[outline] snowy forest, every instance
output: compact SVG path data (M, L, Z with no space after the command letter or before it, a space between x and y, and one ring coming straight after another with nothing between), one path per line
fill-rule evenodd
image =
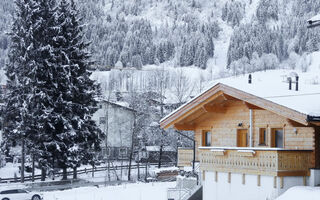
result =
M170 61L170 65L176 67L195 66L205 70L209 65L208 59L219 59L215 54L215 48L221 48L219 41L226 35L230 35L230 41L227 41L227 54L226 67L233 69L233 72L240 73L261 70L268 68L278 68L282 65L290 65L295 60L308 53L319 49L320 37L316 30L310 30L306 29L305 21L319 12L320 6L319 1L279 0L248 0L244 1L230 0L209 1L205 0L179 0L175 1L159 0L132 0L128 1L102 0L77 0L83 17L86 23L86 39L92 42L90 47L95 61L94 69L109 70L117 66L140 69L146 65L157 65ZM0 66L3 67L7 58L8 47L10 43L7 33L13 18L14 9L13 0L1 0L0 5L1 14L0 23Z
M90 43L89 48L94 64L89 66L94 72L92 77L101 84L102 94L110 99L110 93L127 93L132 90L143 92L149 91L156 92L160 82L164 80L163 103L182 103L205 89L206 82L218 78L242 74L269 69L298 69L306 72L310 63L309 54L320 49L320 37L316 29L307 29L305 21L320 12L320 1L282 0L219 0L215 1L201 0L178 0L174 1L160 0L76 0L84 23L85 40ZM9 0L1 0L0 5L0 68L4 68L8 60L8 54L10 43L9 33L15 11L13 1ZM162 78L157 76L161 71L164 76Z

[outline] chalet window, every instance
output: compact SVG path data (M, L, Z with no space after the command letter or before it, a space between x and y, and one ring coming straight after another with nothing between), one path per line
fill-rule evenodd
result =
M108 147L107 146L105 155L109 157L111 154L111 149L112 148Z
M201 134L203 134L202 137L202 146L211 146L211 132L209 131L205 131Z
M100 103L99 108L102 109L102 105Z
M127 149L125 148L120 148L119 151L119 156L121 157L125 157L127 154Z
M100 117L99 122L101 124L106 124L106 118L104 117Z
M271 131L271 147L282 148L283 148L284 140L283 129L281 128L273 128Z
M266 145L267 137L267 135L266 128L260 128L259 131L259 145Z

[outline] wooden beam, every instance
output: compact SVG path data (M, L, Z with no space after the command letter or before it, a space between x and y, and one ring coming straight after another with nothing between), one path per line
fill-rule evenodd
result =
M252 104L248 103L244 101L243 100L244 105L249 109L256 110L263 110L263 108L256 106Z
M287 171L277 172L277 176L282 177L280 176L285 176L283 177L288 176L310 176L310 172L308 168L307 170L303 171Z
M225 107L221 106L211 106L207 104L208 105L204 105L203 108L206 112L217 113L225 113L226 111Z
M224 93L220 96L224 96L222 97L226 100L228 100L231 101L229 100L234 101L238 101L240 100L236 98L225 93Z
M289 124L294 127L307 127L305 125L298 122L294 121L290 119L287 119L288 124Z
M191 131L195 130L195 125L193 124L176 124L174 125L175 129L180 130Z
M316 126L320 126L320 122L311 122L311 124Z
M202 107L196 111L191 115L190 115L185 118L181 120L179 121L181 122L176 122L176 124L189 124L191 123L196 119L206 113L206 110Z
M201 107L206 104L207 104L218 97L222 95L222 91L220 91L220 84L215 85L215 86L205 93L196 98L191 102L182 107L181 109L177 110L169 116L161 121L160 124L161 128L162 128L166 129L170 127L174 124L179 122L187 117L191 115L195 112Z

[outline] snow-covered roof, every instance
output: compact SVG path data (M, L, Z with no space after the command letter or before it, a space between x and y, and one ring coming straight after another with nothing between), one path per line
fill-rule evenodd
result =
M315 22L316 21L320 21L320 14L317 15L313 17L308 20L309 21Z
M120 101L114 101L116 102L110 101L102 98L97 100L99 101L97 102L102 102L107 103L111 105L113 105L119 107L120 107L127 110L134 111L131 107L130 109L129 103Z
M320 77L315 76L309 73L298 73L299 79L298 91L294 90L296 89L295 77L292 76L293 72L286 70L283 71L279 70L272 71L252 73L252 84L248 84L248 75L244 75L222 79L215 81L210 84L213 86L219 83L229 86L248 93L258 97L260 97L304 114L314 116L320 116L320 83L316 84ZM292 90L289 90L289 84L287 80L288 77L291 77L294 83L292 83Z
M181 109L189 104L196 99L203 95L211 89L219 84L222 84L228 86L255 96L258 98L262 98L300 113L310 116L319 117L320 115L320 74L309 72L310 73L295 72L291 70L271 70L269 71L252 73L252 84L248 84L248 74L216 80L208 84L208 88L198 95L162 119L161 122L162 122ZM298 73L299 79L298 91L296 91L295 76L293 76ZM292 90L289 90L289 84L287 80L288 77L291 77L293 81L292 86Z
M160 146L146 146L146 150L149 151L160 151ZM163 146L163 149L161 150L169 152L174 152L175 150L173 147L169 146Z

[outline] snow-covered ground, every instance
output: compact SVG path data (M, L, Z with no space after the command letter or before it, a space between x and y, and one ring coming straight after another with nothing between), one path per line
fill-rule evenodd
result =
M293 187L288 190L282 195L275 200L278 200L315 200L319 200L320 198L320 187L308 187L296 186L298 187Z
M91 187L79 188L75 189L62 191L44 192L44 199L47 200L166 200L167 196L167 189L175 186L175 182L164 182L160 183L142 183L128 184L116 186L100 187L101 188Z

